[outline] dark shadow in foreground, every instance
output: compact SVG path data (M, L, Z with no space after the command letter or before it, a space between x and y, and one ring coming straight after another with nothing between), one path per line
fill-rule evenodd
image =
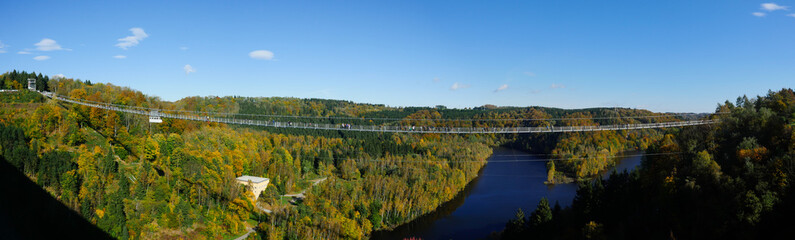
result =
M112 237L54 198L43 189L24 175L0 156L0 239L113 239Z

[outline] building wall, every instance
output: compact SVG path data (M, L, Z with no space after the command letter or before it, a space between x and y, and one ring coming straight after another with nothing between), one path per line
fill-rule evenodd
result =
M250 189L254 196L254 198L255 202L258 198L261 192L264 191L269 183L269 180L266 180L260 183L249 183L247 180L246 182L237 180L239 183L245 185L249 185Z

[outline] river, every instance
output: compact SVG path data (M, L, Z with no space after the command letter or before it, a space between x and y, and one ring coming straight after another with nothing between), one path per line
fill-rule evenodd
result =
M577 184L559 184L552 186L545 185L546 175L546 162L540 160L544 157L538 157L520 151L503 148L496 148L489 159L489 163L480 171L480 175L476 178L455 198L439 207L436 211L403 225L391 231L374 232L372 239L400 239L413 237L425 239L474 239L485 238L493 232L501 231L509 219L513 218L517 209L521 207L527 216L533 211L541 198L545 196L553 207L556 202L563 207L570 205L576 193ZM608 175L613 169L617 171L632 170L641 163L641 156L636 152L627 157L621 159L615 167L604 173L603 177ZM521 160L516 162L504 162L512 160Z

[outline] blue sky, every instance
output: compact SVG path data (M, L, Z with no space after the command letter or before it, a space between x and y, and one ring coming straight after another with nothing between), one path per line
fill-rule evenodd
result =
M291 1L287 2L261 1L167 1L77 1L1 1L0 38L0 71L25 70L127 86L169 101L196 95L284 96L340 99L397 106L421 106L476 107L484 104L573 108L613 106L644 108L656 111L712 112L718 103L745 94L752 96L794 85L795 74L795 1L499 1L360 1Z

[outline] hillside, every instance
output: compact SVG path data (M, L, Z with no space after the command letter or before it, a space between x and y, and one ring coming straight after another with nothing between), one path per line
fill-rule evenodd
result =
M371 135L366 138L332 138L281 134L214 124L169 120L164 125L152 126L142 117L27 97L33 93L22 91L5 93L0 122L3 131L2 152L6 160L45 189L53 196L116 238L215 238L239 234L262 220L261 235L322 234L330 238L363 238L372 230L395 226L427 212L453 197L475 174L491 151L487 146L455 135L435 140L409 135ZM90 84L69 79L52 80L53 90L89 100L107 101L136 106L172 108L179 104L163 102L135 91L106 84ZM270 177L273 185L254 203L233 179L241 175ZM306 189L306 204L281 201L281 195L298 191ZM308 180L321 177L329 179L309 190ZM255 212L256 205L275 211L268 217ZM281 216L308 220L284 222ZM367 214L351 209L367 206ZM451 160L468 160L461 163L447 162ZM310 202L326 202L317 205Z
M441 204L451 199L473 179L491 152L490 146L503 145L569 159L551 167L549 183L589 178L612 164L612 156L629 149L644 149L664 136L662 130L654 130L526 135L468 135L357 133L276 128L254 128L165 118L163 124L150 124L145 117L49 100L12 83L33 74L11 72L1 76L5 84L20 91L3 93L0 122L4 135L2 151L5 159L60 201L109 234L118 238L224 238L240 234L257 224L259 234L270 239L319 237L326 238L365 238L374 230L389 229L432 211ZM316 122L345 122L357 124L396 124L426 126L519 126L616 124L671 120L680 118L643 110L602 108L575 110L533 107L499 107L487 106L470 109L422 108L397 108L335 100L284 98L211 97L190 97L174 102L167 102L128 88L64 78L52 79L48 80L41 90L84 100L147 108L202 112L238 118ZM242 175L269 177L272 183L255 203L233 179ZM305 192L306 198L296 201L286 201L282 194ZM272 210L273 214L260 214L260 209ZM316 179L327 179L316 185L310 184Z
M615 174L606 180L597 179L581 185L570 209L551 209L544 199L527 219L523 213L509 221L501 237L505 239L526 239L532 236L544 239L765 239L784 239L792 236L794 230L788 226L795 211L795 192L791 185L795 171L795 92L790 88L754 98L740 97L734 103L727 101L715 110L724 114L719 124L684 129L680 132L665 135L664 139L651 145L647 153L664 155L648 156L644 159L641 168L635 171Z

